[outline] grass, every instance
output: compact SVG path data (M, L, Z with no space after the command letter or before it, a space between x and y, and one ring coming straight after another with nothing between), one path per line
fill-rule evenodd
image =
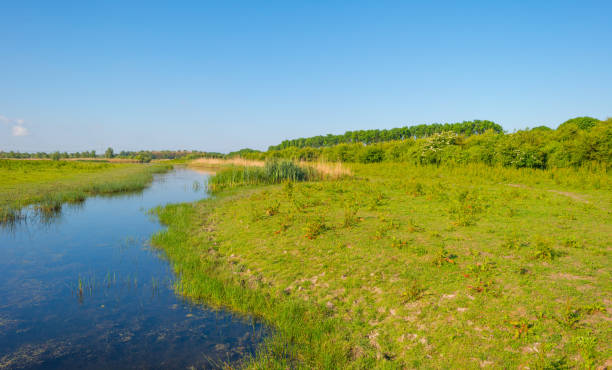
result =
M522 170L474 165L459 167L419 167L402 164L352 165L353 177L332 180L267 184L256 187L227 187L214 198L191 204L173 205L156 210L167 229L153 238L154 244L164 249L179 276L176 291L199 302L226 307L265 319L275 330L257 355L241 365L254 368L478 368L482 367L537 368L590 367L603 366L612 356L612 267L610 262L612 226L612 178L608 173L579 170Z
M209 190L214 193L227 189L249 185L276 184L284 182L296 182L320 180L330 178L335 175L344 176L342 172L334 173L335 167L328 167L323 164L318 164L310 165L302 163L298 164L288 160L272 160L264 163L255 162L255 164L238 166L234 165L235 161L229 161L217 170L215 174L209 179L208 184ZM224 163L220 160L216 160L215 165L219 162ZM209 161L203 163L209 163Z
M150 182L154 173L167 171L171 166L167 164L143 165L135 164L102 163L88 162L54 161L0 160L0 225L15 222L23 217L22 209L27 206L34 205L35 210L44 216L50 216L61 211L62 205L66 203L80 203L88 196L102 194L108 194L141 190Z

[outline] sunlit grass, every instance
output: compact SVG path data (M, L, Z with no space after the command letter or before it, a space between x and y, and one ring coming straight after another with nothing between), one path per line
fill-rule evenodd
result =
M34 205L36 210L43 215L50 215L60 211L63 203L80 203L88 196L100 194L108 194L141 190L151 181L153 174L166 171L172 166L165 164L146 165L134 164L124 164L54 161L0 160L0 223L5 224L14 222L22 217L22 209L27 206Z
M161 219L169 228L154 238L154 243L163 248L180 276L176 291L197 300L261 316L276 330L257 356L247 362L248 367L374 368L477 368L482 366L543 368L556 366L587 367L602 365L612 354L610 259L612 227L612 180L604 170L534 170L499 168L476 165L453 167L422 167L403 164L352 165L354 176L335 181L293 182L245 188L228 188L214 199L193 204L172 206L158 210Z

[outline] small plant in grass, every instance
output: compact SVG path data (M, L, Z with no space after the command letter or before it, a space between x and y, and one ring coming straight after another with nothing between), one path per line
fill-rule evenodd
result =
M402 239L401 239L394 236L392 237L391 238L391 246L392 248L401 249L407 246L408 244L408 242Z
M384 238L389 231L394 229L398 229L399 227L399 222L390 218L388 218L384 216L380 216L379 219L381 221L381 225L378 226L375 232L374 239L380 240L380 239Z
M292 203L297 212L303 213L306 209L307 207L306 203L297 198L293 198L292 201Z
M274 200L266 206L265 211L266 215L269 216L273 216L279 213L280 203L278 200Z
M286 196L288 199L292 199L293 197L294 191L295 185L294 187L294 182L290 180L283 182L283 191Z
M263 216L264 217L260 211L252 204L251 204L249 212L251 222L256 222L262 220Z
M502 247L509 249L519 249L527 247L530 245L529 241L521 240L517 238L511 238L509 239L508 239L502 243Z
M294 219L292 216L288 215L280 222L279 229L278 228L275 232L275 234L279 234L287 230L293 223Z
M596 313L604 313L606 312L606 308L601 304L599 303L595 303L593 304L587 305L584 307L583 308L584 312L585 312L590 315Z
M563 326L569 329L575 329L578 325L582 316L580 308L575 307L568 301L564 306L563 310L560 316L556 317L556 321Z
M375 210L379 207L383 205L386 198L386 196L381 192L376 192L370 202L370 210Z
M308 221L304 229L305 233L304 237L311 240L314 239L328 229L328 227L325 223L324 217L320 216L315 217Z
M414 182L416 183L411 183L406 186L406 193L414 197L418 197L426 195L425 191L425 187L419 182Z
M494 280L485 280L478 278L475 285L469 285L468 287L472 292L477 293L485 293L490 294L494 296L499 296L500 292L498 287Z
M488 273L492 271L496 268L496 263L488 260L486 260L483 262L474 264L467 269L467 272L473 274L479 274Z
M420 281L413 279L405 290L401 295L402 303L412 302L417 301L424 297L427 288L421 285Z
M420 232L424 231L424 228L418 225L414 220L415 219L410 218L408 222L408 231L411 232Z
M486 208L483 202L477 194L466 190L459 193L455 201L453 201L449 210L450 215L453 220L453 224L457 226L467 226L474 225L479 218L479 216L484 210Z
M392 237L391 238L391 246L392 248L401 249L407 246L408 244L408 242L399 238L397 238L394 236Z
M529 329L533 327L533 324L528 321L527 319L521 318L519 319L510 321L509 323L511 326L514 333L514 338L516 339L527 336Z
M571 237L565 238L562 243L564 247L569 248L583 248L583 244L573 236Z
M435 256L433 262L436 266L441 267L445 265L455 265L456 263L455 258L456 260L457 256L448 252L446 249L442 248L438 252Z
M547 245L538 245L533 253L532 258L538 260L546 260L551 261L558 257L560 257L562 254L554 249Z
M579 336L572 339L573 344L575 344L579 349L584 362L584 368L589 369L593 368L595 364L597 338L590 335L584 336Z
M358 208L354 205L352 206L347 206L344 208L343 221L343 227L347 228L356 225L359 221L359 217L357 216Z

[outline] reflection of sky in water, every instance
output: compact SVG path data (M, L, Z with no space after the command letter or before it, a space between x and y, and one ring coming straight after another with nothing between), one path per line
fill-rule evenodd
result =
M0 230L0 367L92 367L96 368L121 367L165 367L210 366L210 361L216 363L235 360L252 351L261 334L261 326L223 312L207 310L184 302L172 292L173 275L168 263L146 245L150 235L162 228L154 219L146 214L146 210L162 204L194 201L206 196L204 184L207 175L184 169L179 169L169 174L158 176L150 188L138 194L89 198L82 206L65 206L60 216L52 222L44 224L31 221L18 225L12 230ZM83 288L80 295L79 280ZM193 186L197 181L203 186Z

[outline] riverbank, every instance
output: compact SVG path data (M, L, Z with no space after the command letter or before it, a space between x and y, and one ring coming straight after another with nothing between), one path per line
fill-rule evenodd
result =
M154 164L150 165L138 164L101 163L61 161L0 160L0 223L8 223L18 220L21 216L21 211L25 206L34 205L41 212L57 212L63 203L80 203L88 196L102 194L108 194L141 190L152 180L153 174L167 171L173 167L169 164Z
M276 328L276 333L247 366L341 367L437 367L466 368L493 367L600 366L612 357L612 300L612 293L609 237L612 233L612 181L608 173L571 170L517 170L479 165L455 167L423 167L400 164L351 165L354 176L334 181L308 182L225 190L213 199L190 204L174 205L158 210L159 218L169 228L153 238L154 243L164 249L181 279L176 290L192 299L258 315Z

